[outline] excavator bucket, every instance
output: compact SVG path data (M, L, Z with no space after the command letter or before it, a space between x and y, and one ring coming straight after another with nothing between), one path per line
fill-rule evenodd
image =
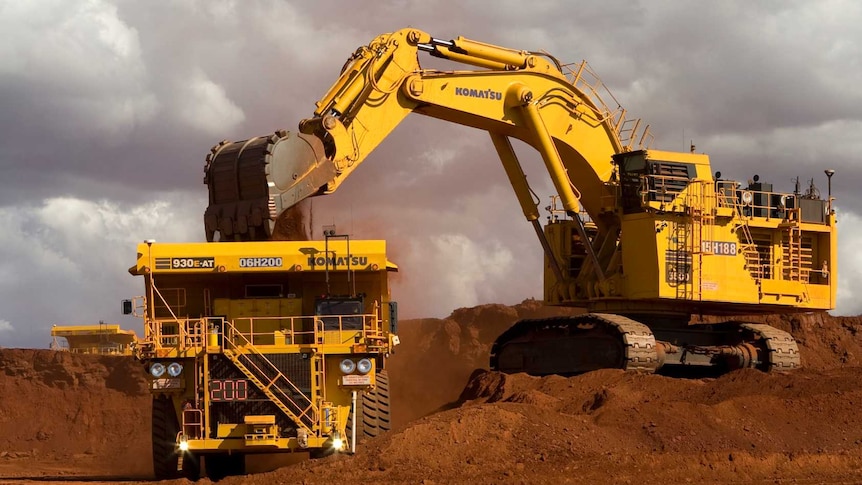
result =
M322 141L314 136L284 131L279 131L271 135L253 138L237 142L224 141L213 147L207 158L204 181L209 190L209 205L204 213L207 241L214 241L218 232L220 241L272 240L277 219L307 197L321 193L336 173L334 164L326 158Z

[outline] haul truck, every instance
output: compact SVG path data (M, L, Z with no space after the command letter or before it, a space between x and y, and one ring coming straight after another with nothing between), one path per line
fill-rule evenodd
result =
M135 351L148 370L152 401L153 467L157 478L200 477L202 457L207 475L213 479L243 472L245 454L307 451L314 457L337 451L354 451L357 442L389 429L389 393L385 362L396 344L397 306L390 298L387 275L398 268L387 260L385 242L326 236L325 241L163 244L150 241L138 245L137 263L129 271L144 278L145 296L124 302L124 313L138 313L144 319L144 334Z

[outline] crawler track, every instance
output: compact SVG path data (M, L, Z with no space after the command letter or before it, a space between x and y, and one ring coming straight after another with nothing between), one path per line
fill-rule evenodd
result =
M534 375L547 375L551 374L572 375L602 368L612 368L651 373L659 367L654 336L647 326L623 316L606 314L586 314L572 317L529 320L521 320L500 336L492 346L490 363L492 369L510 373L525 372Z

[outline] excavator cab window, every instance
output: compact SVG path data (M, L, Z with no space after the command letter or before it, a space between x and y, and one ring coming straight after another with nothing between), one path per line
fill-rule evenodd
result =
M689 163L653 160L648 159L645 150L614 155L614 161L619 167L622 192L622 204L625 213L643 212L645 202L672 202L687 186L696 173L695 165Z
M324 316L319 319L323 322L324 331L335 330L339 330L339 319L342 330L362 330L363 326L363 320L362 316L364 309L363 300L360 298L351 298L329 297L317 299L315 303L315 315ZM332 315L327 318L326 315Z
M676 162L662 161L649 161L647 164L647 172L649 176L649 201L671 202L686 188L696 172L695 168L692 164Z

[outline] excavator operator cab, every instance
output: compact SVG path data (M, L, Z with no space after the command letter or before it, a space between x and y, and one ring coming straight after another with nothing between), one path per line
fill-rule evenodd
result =
M315 300L315 315L320 317L319 320L323 322L323 327L324 331L351 330L363 330L363 324L364 304L362 296L358 297L320 297ZM328 317L325 315L334 315Z
M625 214L642 212L653 203L666 204L671 202L688 187L690 181L698 176L697 164L704 164L703 160L698 160L696 155L667 152L660 152L653 150L640 150L614 155L613 159L619 168L622 190L622 203Z

